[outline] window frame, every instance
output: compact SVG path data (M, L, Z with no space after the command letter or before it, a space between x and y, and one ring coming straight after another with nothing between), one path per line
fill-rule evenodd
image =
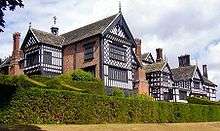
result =
M43 64L52 65L53 63L52 64L53 60L52 62L53 57L52 52L48 51L43 51Z
M129 83L128 82L128 70L120 68L115 67L113 66L109 66L108 72L108 76L110 80L118 81L123 82Z
M83 45L84 51L84 61L89 61L93 59L94 59L94 46L95 42L91 42L87 43Z
M113 60L116 60L122 62L127 62L127 58L126 53L127 48L122 46L119 46L116 42L114 43L110 43L109 46L109 58Z

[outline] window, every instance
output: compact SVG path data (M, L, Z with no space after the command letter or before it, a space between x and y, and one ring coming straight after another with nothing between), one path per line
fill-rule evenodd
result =
M187 98L187 92L185 91L179 91L179 99L182 100L186 100Z
M127 70L117 68L111 67L109 67L109 79L116 80L117 81L128 82L128 74Z
M200 83L198 82L194 82L194 87L195 89L199 89L200 87Z
M109 55L110 59L121 61L124 62L126 62L126 48L119 46L111 44L110 45L109 49L110 51L110 57Z
M28 67L36 65L39 63L39 58L38 51L27 55L26 58L26 63L27 61L26 66Z
M87 43L89 44L85 44L84 47L85 51L84 52L84 58L85 62L86 60L90 60L94 58L93 55L93 51L94 53L93 48L94 43Z
M44 51L43 54L44 58L43 56L43 63L46 64L52 65L52 52Z

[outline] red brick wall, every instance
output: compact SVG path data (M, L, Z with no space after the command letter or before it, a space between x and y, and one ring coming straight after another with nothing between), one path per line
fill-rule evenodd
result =
M72 44L65 47L64 46L63 53L63 69L64 73L70 70L76 69L79 68L83 68L96 65L95 71L96 69L96 73L95 73L97 78L100 78L100 37L98 36L94 36L94 37L78 42ZM83 45L88 42L95 42L94 47L94 59L88 62L85 62L84 59L84 49Z

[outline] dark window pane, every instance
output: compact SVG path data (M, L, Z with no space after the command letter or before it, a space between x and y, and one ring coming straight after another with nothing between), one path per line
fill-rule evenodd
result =
M52 65L52 52L44 51L43 54L44 58L43 56L43 63L46 64Z
M93 47L94 43L91 43L84 45L84 50L85 48L84 55L84 60L89 60L93 59L93 52L94 54Z
M38 64L39 62L39 56L38 51L27 55L26 58L26 63L27 67L33 66Z
M123 69L116 68L112 67L109 67L109 79L116 80L117 81L128 82L128 71Z
M110 43L109 50L110 52L109 57L112 59L124 62L126 62L126 48L119 46L111 44Z

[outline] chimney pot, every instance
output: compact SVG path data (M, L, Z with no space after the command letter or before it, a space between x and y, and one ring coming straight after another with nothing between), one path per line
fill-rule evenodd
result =
M181 67L190 66L191 65L190 62L190 55L182 55L184 56L180 56L178 57L179 61L179 66Z
M157 48L156 51L157 59L156 57L156 62L162 62L163 60L163 49L161 48Z
M208 78L208 72L207 65L203 65L203 76L207 78Z
M137 38L136 37L135 42L137 46L135 49L135 53L139 61L140 63L142 58L141 59L142 55L141 57L141 39Z

